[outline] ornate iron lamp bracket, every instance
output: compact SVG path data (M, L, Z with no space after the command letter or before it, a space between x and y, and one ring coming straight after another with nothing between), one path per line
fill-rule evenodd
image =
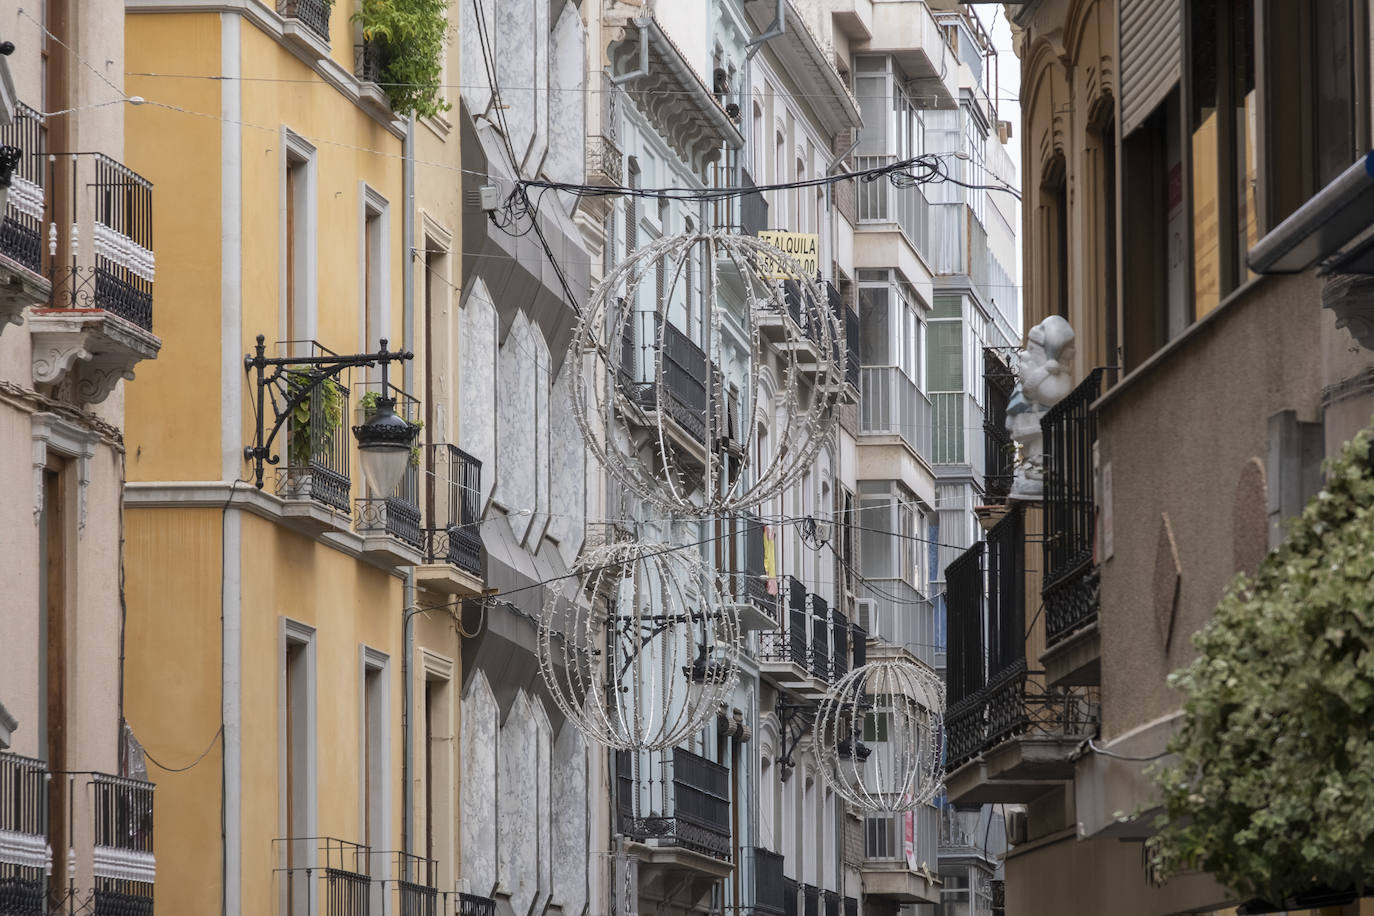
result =
M244 448L244 459L254 463L254 483L258 489L263 489L265 464L276 465L281 458L271 449L277 435L296 407L310 398L315 389L328 380L336 378L347 369L357 367L370 367L380 364L382 371L381 389L384 394L388 389L388 364L393 361L412 360L414 353L407 351L388 351L386 339L380 339L378 352L365 354L300 357L265 357L265 336L260 334L256 338L255 352L244 359L246 373L255 374L256 396L255 404L256 426L254 444ZM288 374L294 370L305 371L305 384L287 385ZM275 420L269 430L265 432L265 414L269 397Z
M790 702L785 694L780 693L775 708L779 720L781 736L781 752L778 761L785 774L795 767L793 754L803 738L809 733L815 722L818 710L816 704Z

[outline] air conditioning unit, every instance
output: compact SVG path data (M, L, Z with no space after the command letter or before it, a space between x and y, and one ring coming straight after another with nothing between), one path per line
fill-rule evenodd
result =
M880 635L875 632L876 614L876 604L873 599L861 598L856 601L856 617L858 625L870 636Z
M1028 838L1028 826L1027 813L1023 810L1014 810L1006 814L1006 832L1008 843L1013 846L1020 845L1026 843Z

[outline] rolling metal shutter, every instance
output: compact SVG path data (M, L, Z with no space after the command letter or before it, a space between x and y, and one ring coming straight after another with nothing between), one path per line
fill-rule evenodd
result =
M1134 131L1164 99L1180 78L1182 57L1182 0L1121 0L1120 29L1122 136Z

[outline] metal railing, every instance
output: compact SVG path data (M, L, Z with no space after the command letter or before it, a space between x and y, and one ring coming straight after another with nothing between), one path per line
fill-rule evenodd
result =
M726 861L731 858L730 782L729 769L678 747L663 751L618 751L616 755L616 801L621 833L634 840L668 842Z
M50 774L44 761L9 753L0 753L0 832L6 835L7 841L0 849L0 912L13 913L17 916L41 916L45 911L45 894L46 876L52 864L48 830Z
M859 373L860 404L859 429L862 434L897 435L919 456L932 462L932 434L933 412L931 399L900 368L893 366L864 366Z
M780 597L784 613L782 625L778 630L761 633L759 658L763 661L791 663L804 669L808 668L809 658L808 607L806 590L799 580L789 575L778 579Z
M482 575L481 502L481 462L452 444L434 443L427 446L426 475L429 481L427 512L429 527L424 531L426 560L430 563L448 563L476 576Z
M0 213L0 253L36 274L42 274L43 232L44 217L47 204L46 185L48 170L46 163L46 131L42 116L24 103L16 103L12 124L0 127L0 147L8 147L17 152L18 160L12 176L7 206L4 213Z
M145 781L103 774L93 774L90 781L93 794L94 884L93 903L96 916L149 916L153 911L153 872L154 785Z
M808 608L811 624L810 664L809 669L813 677L823 681L829 681L831 673L831 655L829 643L829 604L819 595L811 593L808 597Z
M457 916L495 916L495 902L492 898L466 893L459 893L458 897Z
M351 484L349 468L350 434L347 423L349 394L348 386L336 379L324 379L298 406L286 423L286 465L277 470L276 495L284 499L312 499L334 510L349 512ZM313 340L279 342L278 350L312 357L337 355ZM313 380L309 370L290 370L287 376L288 395L309 385Z
M744 543L744 572L737 577L736 598L740 601L748 601L777 620L778 596L769 594L766 570L765 526L754 512L745 512L742 516Z
M639 311L628 315L622 340L621 387L633 401L645 410L663 410L698 442L705 442L707 429L708 383L710 368L706 353L683 332L656 312ZM658 405L658 392L664 391L666 404Z
M750 847L748 851L753 866L753 907L755 911L768 916L781 916L785 911L785 894L784 859L782 855L760 847Z
M849 303L843 303L842 324L844 332L845 348L845 379L847 384L856 389L860 387L860 374L861 362L859 352L859 341L861 329L858 312Z
M400 852L395 852L395 882L399 916L438 916L440 895L437 889L437 861L416 855Z
M392 492L384 496L359 497L355 501L355 525L360 534L388 534L418 549L424 544L420 503L421 448L417 445L412 447L410 460L400 481ZM421 423L420 401L396 386L388 384L386 395L396 400L395 413L413 426ZM367 424L375 414L374 398L382 393L367 390L367 383L359 383L358 387L364 392L359 397L355 420L358 425Z
M1012 371L995 350L986 347L983 352L983 374L985 387L984 447L986 467L984 482L984 495L989 501L1000 502L1007 498L1013 481L1015 458L1015 445L1006 426L1006 410L1016 382Z
M831 648L832 652L831 673L832 680L838 680L848 673L850 665L850 627L846 615L836 607L831 612Z
M58 213L52 204L45 215L50 223L48 272L52 308L99 308L150 331L153 325L152 301L155 266L152 248L152 185L148 180L107 156L98 153L49 156L48 194L61 185L68 190L68 213Z
M928 257L930 234L929 204L921 186L897 187L884 177L873 181L858 181L856 188L858 222L861 226L866 223L880 223L895 224L922 257ZM897 160L896 156L855 156L854 167L856 171L884 166Z
M364 845L329 837L305 837L274 839L274 845L287 863L276 871L282 882L280 889L290 912L323 916L371 916L373 879L369 872L373 854L371 849Z
M1101 393L1104 369L1094 369L1070 394L1047 411L1041 422L1044 437L1045 573L1042 595L1045 605L1047 647L1055 645L1078 630L1096 621L1098 612L1098 573L1095 557L1095 523L1093 477L1093 453L1097 435L1097 418L1090 405Z
M802 884L802 916L820 916L820 890L815 886L808 884Z
M783 904L783 910L784 916L798 916L799 888L797 882L790 878L784 877L783 880L784 889Z
M295 18L325 42L329 42L329 15L334 0L277 0L277 12L287 18Z
M745 191L740 197L740 219L741 231L747 235L755 235L768 228L768 202L762 193L752 189L757 186L747 169L740 168L740 185Z
M386 62L384 48L379 42L366 40L354 45L354 76L360 81L379 85L382 81L382 72Z

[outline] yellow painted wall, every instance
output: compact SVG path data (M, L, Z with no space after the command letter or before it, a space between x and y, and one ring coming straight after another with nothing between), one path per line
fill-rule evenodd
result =
M223 741L211 743L221 723L221 513L215 509L129 509L125 512L126 604L124 707L126 717L150 756L168 767L186 767L210 747L202 760L186 772L171 773L149 763L149 779L156 783L154 836L158 870L156 893L159 910L170 913L219 913L222 889L220 809Z
M164 342L158 358L138 365L138 384L126 386L126 434L129 480L217 479L220 471L219 393L220 243L220 83L212 80L155 78L127 75L126 91L160 105L126 106L126 163L154 183L154 248L158 266L154 292L154 331ZM220 23L218 15L163 14L125 16L126 67L131 74L147 72L215 75L220 67ZM170 110L161 104L216 116L211 118Z

